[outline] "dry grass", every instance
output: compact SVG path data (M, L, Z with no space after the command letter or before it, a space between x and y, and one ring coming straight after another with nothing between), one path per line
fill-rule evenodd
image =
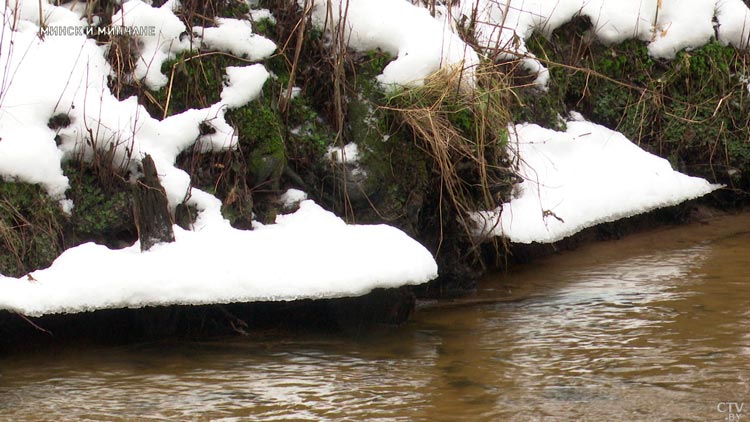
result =
M55 214L44 211L29 215L29 210L19 209L10 199L2 198L0 202L0 239L0 245L15 262L3 262L10 267L0 270L0 273L12 276L19 276L40 266L50 265L49 259L56 255L62 250L61 239L62 228ZM35 203L40 204L46 200L42 198L36 198ZM31 207L36 209L37 205ZM9 272L8 269L15 269ZM49 250L52 247L54 251Z
M466 77L461 68L447 68L429 77L423 86L404 90L388 98L380 107L401 125L399 129L411 134L417 146L431 158L434 177L441 197L447 199L451 209L440 217L441 224L453 224L454 215L469 241L475 242L471 213L478 210L495 209L506 199L504 193L510 189L510 175L504 150L510 118L507 108L511 101L510 80L505 68L487 63L476 69L472 69L476 76L477 90L466 90ZM310 21L311 1L301 4L288 1L273 11L279 23L278 27L287 29L280 37L280 53L288 59L287 65L291 74L289 85L301 83L300 79L309 81L311 72L317 79L311 84L320 84L321 79L326 81L325 101L315 101L323 106L325 115L336 132L335 142L343 145L346 141L345 128L347 124L347 95L351 95L356 77L356 68L344 29L348 11L346 7L337 8L327 3L325 32L327 39L324 48L318 50L305 32L311 25ZM351 219L352 208L345 193L343 209L346 218ZM316 51L324 59L311 62L309 52ZM279 102L283 112L286 102L282 97ZM432 10L437 3L431 2Z
M15 261L15 266L20 269L25 269L23 261L23 256L25 255L21 249L25 244L21 235L21 231L16 227L11 226L6 223L4 219L0 219L0 243L5 251L13 257ZM6 200L0 201L0 209L4 214L10 211Z
M512 172L508 168L505 152L510 116L507 110L510 92L507 74L492 65L485 65L476 70L477 88L469 92L462 88L465 76L461 68L450 68L439 71L427 79L423 86L405 90L391 97L387 108L396 113L405 126L413 133L415 141L432 159L439 178L441 196L446 196L454 211L458 223L466 234L466 238L476 246L474 224L470 214L479 210L486 210L498 208L506 198L503 192L511 186L508 177Z

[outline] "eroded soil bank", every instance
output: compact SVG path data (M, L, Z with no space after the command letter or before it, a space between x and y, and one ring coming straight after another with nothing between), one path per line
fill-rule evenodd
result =
M543 59L553 78L549 92L528 88L529 77L515 63L487 64L486 75L475 102L456 94L439 74L432 84L391 97L378 88L375 78L393 58L379 49L368 52L332 51L322 30L299 31L301 23L309 24L296 1L260 1L277 19L252 21L253 29L280 45L278 53L262 62L274 75L257 100L226 114L239 136L238 150L210 155L195 147L182 152L176 165L191 175L191 185L211 193L223 201L222 214L236 228L249 228L253 219L269 224L283 209L278 198L288 188L304 189L312 199L353 223L394 225L425 245L437 258L441 272L439 280L406 293L387 294L388 300L358 299L292 303L106 311L28 321L10 313L0 313L0 340L14 345L15 339L37 339L47 343L91 335L108 339L143 339L177 335L188 336L242 332L248 326L284 321L352 325L367 321L401 323L411 311L415 298L450 298L472 293L482 272L498 266L504 269L594 240L616 239L630 232L691 219L691 204L597 227L553 245L512 246L506 251L501 243L482 247L480 255L458 222L469 210L490 209L509 199L516 178L504 152L509 123L528 121L555 128L570 111L581 111L589 120L619 130L651 152L669 159L675 168L730 187L713 195L710 205L736 209L748 202L750 148L746 83L747 53L714 42L669 61L649 58L643 41L631 41L605 46L585 37L592 23L580 18L563 26L546 39L538 35L528 42L530 50ZM62 168L71 185L68 196L77 205L67 218L37 185L0 181L0 274L19 276L50 264L63 250L91 240L115 248L132 244L137 237L127 177L104 153L102 161L69 160ZM209 106L219 98L227 67L247 64L231 55L184 52L162 66L173 78L174 90L151 91L128 76L129 68L117 67L110 87L120 100L135 95L152 116L172 116L188 109ZM219 10L234 2L187 2L180 18L191 25L214 26L213 16L241 17L248 10ZM361 157L357 165L326 158L329 146L358 145ZM456 135L457 149L445 151L436 147L444 134ZM71 123L65 114L50 118L49 127L56 130ZM175 221L189 228L196 211L188 209ZM111 56L128 57L131 52L117 50L129 43L114 44ZM292 86L300 89L298 97L285 94ZM54 335L35 328L30 321ZM445 190L453 182L455 191Z
M137 309L117 309L71 314L56 314L35 318L0 310L0 353L39 349L77 344L119 344L175 338L188 339L213 338L219 336L231 336L242 337L256 335L260 332L293 328L312 330L356 330L376 324L396 325L405 322L412 314L415 308L415 294L406 287L395 289L378 289L361 297L318 300L302 300L287 302L264 302L215 305L148 307Z

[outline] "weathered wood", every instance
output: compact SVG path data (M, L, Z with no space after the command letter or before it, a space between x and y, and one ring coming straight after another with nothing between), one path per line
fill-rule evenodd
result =
M134 186L134 214L141 247L141 251L146 251L156 244L164 242L171 242L175 241L172 225L173 223L165 190L159 181L155 164L150 156L146 155L142 161L143 174L139 177Z

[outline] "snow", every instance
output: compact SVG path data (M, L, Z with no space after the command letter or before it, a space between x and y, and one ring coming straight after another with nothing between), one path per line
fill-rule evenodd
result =
M272 55L277 48L274 42L260 35L253 33L252 26L249 21L229 18L216 18L217 27L205 27L197 26L193 27L193 32L202 38L202 42L204 46L212 50L225 51L240 57L244 57L251 61L256 61L264 59Z
M221 101L203 109L191 109L158 121L133 97L119 101L106 85L112 69L105 59L106 50L84 34L38 37L38 5L55 13L65 25L82 24L72 11L31 0L19 3L30 20L14 20L13 10L4 8L0 40L0 178L39 184L68 212L76 205L64 196L69 186L60 163L70 159L93 160L111 152L112 163L137 177L140 162L148 153L153 159L172 210L183 201L199 210L191 232L175 227L177 241L141 253L138 243L120 251L89 243L66 250L49 268L33 272L34 284L27 277L13 278L0 275L0 308L32 315L121 307L334 297L364 294L374 288L427 282L438 274L430 252L402 232L389 226L350 226L311 202L302 202L296 214L279 217L277 225L259 225L252 231L235 230L221 215L221 200L190 185L190 175L174 166L177 154L194 146L202 153L236 149L239 136L223 117L227 107L238 107L256 97L269 75L263 64L227 68L227 83L221 94ZM139 0L124 3L112 19L129 27L155 26L157 35L141 37L138 63L133 76L155 89L168 82L160 71L161 63L190 45L178 39L185 28L173 12L172 1L157 9ZM267 39L249 34L250 25L236 20L219 20L219 28L205 28L203 43L254 59L265 58L277 48ZM51 129L47 122L60 113L70 118L69 126ZM205 124L213 130L200 131Z
M357 51L367 52L378 48L397 57L389 63L377 79L385 89L391 90L401 86L418 86L423 84L425 78L441 69L459 67L465 70L465 85L471 85L473 80L472 73L479 62L477 53L470 47L452 30L451 25L433 18L426 9L414 5L404 0L352 0L340 2L331 2L333 26L329 18L328 2L320 1L314 2L312 8L313 23L320 28L340 27L343 21L344 35L349 47Z
M516 187L518 195L497 210L477 213L474 217L481 227L480 234L503 236L516 243L554 242L597 224L612 221L672 205L707 194L722 186L710 184L703 179L687 176L673 170L668 161L646 152L619 133L587 121L568 121L565 133L530 124L520 124L512 128L511 151L514 159L519 160L518 173L525 180Z
M62 172L61 160L77 157L91 160L97 154L113 150L113 164L134 171L145 153L153 156L174 208L187 194L189 182L187 173L172 167L177 154L196 143L203 152L235 148L238 137L224 119L224 106L220 103L201 110L190 110L160 121L153 119L134 97L119 101L110 91L106 81L111 69L104 57L104 50L91 39L81 36L49 36L42 40L37 37L38 27L28 27L23 31L12 31L6 25L2 30L2 60L5 65L1 70L5 83L0 94L0 176L7 180L17 180L41 184L53 198L62 201L69 182ZM49 119L59 113L70 117L71 125L54 131L47 126ZM167 9L155 9L136 0L126 10L125 16L134 16L127 11L140 10L150 19L147 11L172 12ZM214 133L201 136L199 127L202 123L211 126ZM60 69L39 74L38 69ZM60 146L56 145L55 135L59 137Z
M634 38L647 42L649 54L653 57L671 59L681 50L696 48L705 44L718 34L718 41L740 48L747 47L750 34L750 16L747 6L740 0L639 0L633 1L611 0L474 0L460 2L450 10L441 10L441 16L447 21L470 21L476 12L475 30L477 42L486 54L501 60L521 59L523 67L537 75L536 85L545 89L549 78L547 70L526 48L525 42L535 31L547 35L576 16L587 16L593 24L590 35L605 43L615 43ZM714 18L718 29L714 29Z
M19 22L30 22L39 26L40 15L46 25L67 25L82 26L83 22L80 21L81 15L74 12L64 6L61 7L50 4L48 0L42 1L30 1L20 2L12 1L6 2L8 12L8 16L17 16Z
M262 64L253 64L255 65L240 67L230 66L226 68L227 79L226 84L221 93L221 101L230 108L237 108L245 105L252 100L258 97L261 92L263 86L270 74Z
M251 21L256 22L264 20L267 20L272 23L276 25L276 19L268 9L264 9L251 9L248 14ZM253 7L252 4L248 6Z
M718 29L719 40L726 45L731 45L737 48L747 48L750 41L750 11L745 3L741 0L718 0L716 3L716 14Z
M283 209L289 209L300 203L308 198L307 194L303 191L296 189L290 188L285 193L280 196L280 201L282 205Z
M174 58L178 52L189 49L190 45L188 40L180 41L180 35L187 30L182 21L173 14L171 1L156 9L140 0L132 0L122 4L121 8L112 17L113 26L120 25L126 27L151 27L155 29L154 35L146 35L137 37L140 42L140 50L134 74L135 78L142 79L150 89L157 90L165 86L168 81L168 77L161 72L162 64L167 60ZM28 4L29 0L23 3Z
M298 87L293 87L292 86L291 91L288 95L290 99L294 99L299 97L301 95L302 91L302 89Z
M63 174L60 163L65 151L58 148L54 140L55 132L47 126L49 119L57 113L67 113L73 122L66 132L86 133L86 127L96 127L97 117L96 113L89 115L90 119L82 116L87 104L93 104L106 83L106 77L109 67L95 43L82 37L47 37L43 42L36 36L37 26L18 25L24 30L12 32L7 25L3 27L0 49L2 53L2 85L0 92L0 177L25 181L42 185L53 199L62 200L69 181ZM65 69L59 72L47 71L40 75L39 69ZM119 128L118 122L111 122L113 128Z
M176 242L157 245L143 254L137 244L125 249L111 250L103 246L89 243L67 250L49 268L31 273L32 281L27 278L0 278L0 308L32 316L56 313L73 313L99 309L179 304L203 304L260 301L286 301L304 298L330 298L362 295L378 287L392 287L426 282L437 276L437 267L429 251L399 230L385 225L349 225L309 200L301 203L297 213L277 217L277 224L263 226L253 231L243 231L220 227L196 232L183 230L175 226Z
M648 47L649 54L654 57L671 59L675 57L676 53L684 49L690 49L707 44L715 35L712 20L714 16L714 1L695 1L687 7L681 2L667 0L659 11L657 23L654 29L653 38Z
M330 160L340 164L346 163L347 164L357 164L359 157L359 152L357 144L353 143L349 143L342 147L335 145L329 147L326 153L326 157Z
M92 160L109 151L114 164L137 176L139 163L147 153L153 158L172 209L184 201L199 211L191 232L175 227L176 242L158 245L142 254L138 244L118 251L90 243L66 250L50 267L19 278L0 276L0 308L32 315L122 307L283 300L361 295L374 288L423 283L437 276L436 264L428 250L393 227L349 225L293 190L281 197L284 204L302 201L296 213L279 216L275 225L254 224L255 231L234 230L221 215L221 200L190 185L190 175L174 166L177 154L193 146L204 153L236 149L239 137L223 117L227 108L239 107L257 97L269 75L262 63L228 69L220 101L203 109L192 109L158 121L134 97L118 100L106 84L112 71L105 58L105 48L82 35L37 37L40 25L82 28L81 7L54 6L47 0L19 0L3 7L0 48L0 178L39 184L68 212L76 205L64 196L69 186L60 163L72 159ZM548 33L579 14L593 21L592 35L604 42L617 42L632 37L648 42L651 56L672 58L679 49L699 47L717 33L720 42L737 47L747 47L750 22L747 8L741 0L510 0L459 1L452 10L439 6L435 18L423 7L404 0L351 0L333 3L330 17L324 1L313 2L312 21L319 27L339 25L351 48L363 52L378 48L396 57L377 78L385 89L420 85L437 70L463 69L465 87L471 88L479 55L456 34L461 18L477 12L476 34L482 53L504 59L522 58L524 66L537 75L537 85L545 87L550 77L543 65L527 51L523 41L536 32ZM718 187L673 171L666 161L640 150L619 133L584 121L577 114L564 133L526 124L518 125L512 143L524 182L517 187L520 194L498 210L476 213L476 218L487 223L482 234L507 236L513 242L552 242L590 226L694 198ZM169 83L161 65L181 52L200 48L226 52L253 61L266 59L278 49L273 42L253 32L248 20L216 18L217 27L194 27L199 42L192 45L185 26L173 12L178 3L170 1L157 8L139 0L124 1L113 17L114 25L155 28L154 35L137 36L138 56L133 76L155 90ZM355 143L331 149L327 155L332 161L356 165L359 154ZM70 125L52 130L47 123L59 113L70 117ZM253 18L272 17L263 11L252 11ZM203 124L214 129L204 135Z

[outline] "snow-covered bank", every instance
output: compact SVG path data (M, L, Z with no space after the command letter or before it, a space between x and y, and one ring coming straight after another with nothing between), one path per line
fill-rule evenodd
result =
M724 44L746 49L750 42L750 10L742 0L645 0L633 1L611 0L474 0L458 2L450 9L440 8L440 15L448 21L462 22L473 27L478 46L487 54L502 60L521 58L526 69L537 75L536 84L545 87L549 80L548 70L526 49L525 41L535 32L549 35L554 30L575 17L587 17L592 24L590 36L608 44L620 42L630 39L637 39L647 42L649 54L654 57L672 59L679 51L703 46L713 38Z
M235 230L228 227L192 232L175 227L176 242L158 245L143 254L137 244L125 249L111 250L103 246L90 243L67 250L48 268L17 279L0 276L0 308L32 316L55 313L71 313L101 309L179 304L201 304L264 301L285 301L309 298L331 298L364 295L373 289L423 283L437 277L437 267L429 251L397 229L384 225L369 226L349 225L310 201L303 201L296 213L279 217L276 224L259 227L252 231Z
M105 58L107 51L83 32L51 31L44 37L39 36L38 2L18 2L19 13L5 5L3 13L0 78L4 83L0 90L0 177L9 182L20 181L39 184L69 212L77 205L65 197L69 184L62 170L63 160L92 160L103 155L111 158L112 164L137 177L140 160L147 154L153 157L172 210L183 201L200 211L191 232L175 227L177 241L140 254L139 245L115 251L91 242L66 250L51 267L16 279L0 275L0 307L29 315L170 304L196 304L359 296L377 287L392 287L426 282L438 276L435 261L425 248L399 230L388 226L351 226L314 204L306 201L296 214L278 217L277 223L248 231L233 229L221 214L221 203L215 196L190 186L190 175L174 165L177 155L194 144L203 152L237 149L238 133L223 119L226 108L241 107L257 97L269 75L262 64L226 68L227 80L219 102L205 109L191 109L158 121L133 97L120 101L111 92L107 82L112 70ZM156 34L142 37L137 65L132 76L154 90L167 84L169 78L161 72L161 64L192 45L180 36L186 27L173 13L173 2L157 8L137 0L126 3L113 17L115 24L153 29ZM200 28L205 46L233 51L257 61L274 53L275 43L251 32L250 23L224 19L217 28ZM47 26L83 27L82 16L44 2ZM48 123L55 116L65 115L66 126L52 128ZM245 40L238 52L234 39Z
M546 87L549 81L548 71L527 49L525 41L535 33L548 34L575 17L587 17L592 24L590 36L608 44L637 39L647 42L649 54L654 57L672 59L679 51L703 46L713 38L737 48L746 48L750 40L750 9L740 0L641 0L637 1L603 0L477 0L434 3L435 18L431 16L423 2L418 0L348 0L328 2L314 1L312 8L314 22L319 28L342 26L349 47L359 51L367 51L379 48L395 56L378 78L383 85L389 87L420 85L425 78L441 68L460 65L466 72L466 80L470 84L481 54L503 61L520 59L526 69L537 76L536 85ZM474 39L476 51L458 36L459 28L470 33Z
M268 119L246 106L277 78L262 62L278 51L275 42L253 32L253 25L243 19L220 19L195 29L192 40L174 11L178 1L157 8L138 0L127 2L112 18L121 24L153 28L156 33L133 41L136 52L134 74L117 76L129 81L142 81L143 94L161 87L177 93L171 76L182 72L176 64L171 75L160 66L179 53L195 53L179 65L199 56L211 56L202 48L230 52L243 58L240 65L220 66L212 82L226 78L213 103L166 117L151 115L136 97L121 99L111 93L109 82L112 72L107 49L82 33L39 37L39 26L66 28L86 25L81 15L47 3L27 0L18 14L5 7L0 50L0 175L7 182L21 181L41 185L70 213L76 206L68 197L69 182L62 169L66 160L86 162L106 158L127 178L136 179L140 161L147 153L154 159L172 211L181 203L199 212L190 232L176 228L177 241L140 254L137 244L119 251L88 243L64 252L51 268L18 278L0 277L0 307L34 315L117 307L327 298L362 294L372 289L422 283L437 276L436 264L426 249L400 231L386 226L351 226L309 202L299 212L252 231L233 229L222 214L225 205L212 193L221 189L174 165L179 153L192 150L197 154L236 150L243 135L246 149L263 149L256 130L239 133L225 119L226 109L242 109L244 120L269 123L280 154L269 167L277 184L251 181L242 165L236 185L272 196L287 184L317 186L299 177L279 183L288 147L278 110L270 106L262 109ZM479 214L491 222L485 231L517 241L552 241L594 224L673 204L711 191L715 186L674 173L664 161L644 153L609 130L575 121L564 135L528 125L519 125L517 153L526 182L519 187L522 195L507 204L498 220L497 210ZM329 18L344 25L342 33L350 47L364 52L378 48L398 57L384 68L377 80L386 88L418 85L434 71L461 65L470 72L493 45L518 39L519 46L504 57L514 58L523 51L523 40L534 31L548 31L585 9L574 1L535 1L492 10L503 3L477 1L474 5L488 5L486 25L477 28L485 43L478 52L460 38L456 18L445 9L438 19L406 0L350 0L328 10L316 1L312 19L319 25ZM615 29L612 39L644 36L627 28L641 28L640 7L647 9L651 3L631 7L601 0L596 29L604 41L608 30ZM352 166L372 151L357 148L358 139L349 139L341 151L328 150L331 162ZM437 207L420 191L412 203L396 197L392 208L411 207L416 220ZM730 44L742 20L738 12L719 18ZM669 44L688 48L704 40L706 9L701 6L695 39ZM672 2L665 0L660 21L688 19ZM332 144L335 136L321 130L306 151ZM243 214L248 224L259 207L250 200ZM316 120L321 103L305 109L305 119ZM678 22L674 34L686 34L693 21ZM154 96L165 115L169 115L169 98ZM290 191L281 203L304 197L302 191ZM313 165L325 156L311 154L303 159ZM512 32L493 35L507 21ZM58 117L68 123L54 128L49 122ZM628 21L626 26L615 25L614 17ZM368 169L355 168L364 179ZM391 136L383 132L383 144ZM535 71L543 77L541 64Z
M349 48L364 52L378 48L396 57L383 71L377 80L387 89L409 86L421 85L426 77L441 69L457 66L466 70L466 85L472 85L471 73L479 63L478 54L461 39L450 22L442 22L433 18L427 10L421 7L417 7L404 0L359 0L355 1L330 2L318 1L313 3L313 21L318 27L336 31L343 27L341 36L345 39Z
M377 47L397 56L378 78L405 85L418 85L425 76L448 64L463 64L469 73L475 61L451 53L461 49L445 48L437 52L435 37L419 37L412 33L423 24L435 29L434 20L443 22L442 30L456 34L461 27L472 35L472 44L481 54L499 61L519 59L528 72L536 75L536 86L546 88L549 82L548 70L526 49L525 41L535 33L549 35L557 28L577 17L586 17L591 23L588 37L609 44L636 38L647 43L649 56L671 60L679 51L703 46L716 37L720 43L746 49L750 35L750 11L740 0L645 0L630 2L615 0L476 0L456 2L438 2L426 7L424 2L412 0L414 6L432 8L435 18L395 0L377 3L369 0L333 1L333 11L327 9L319 2L313 12L318 23L339 24L346 20L345 30L352 49L365 51ZM617 132L587 122L571 122L567 133L560 133L529 125L518 125L514 153L520 164L519 171L525 182L516 188L522 194L505 205L502 217L499 210L477 213L477 217L483 224L483 233L504 236L515 242L554 242L588 227L675 204L704 195L718 188L702 179L689 177L672 170L667 161L645 152ZM419 73L390 76L405 63L416 58L433 66L415 68ZM403 24L405 16L420 17L419 24Z
M609 222L680 203L706 194L722 186L709 184L705 179L687 176L672 169L668 161L642 150L618 132L586 121L569 121L565 133L529 124L516 125L511 131L510 154L518 163L518 172L524 181L516 186L516 196L498 210L479 213L475 216L482 229L482 233L506 237L513 242L526 243L538 242L545 243L554 242L597 224Z

